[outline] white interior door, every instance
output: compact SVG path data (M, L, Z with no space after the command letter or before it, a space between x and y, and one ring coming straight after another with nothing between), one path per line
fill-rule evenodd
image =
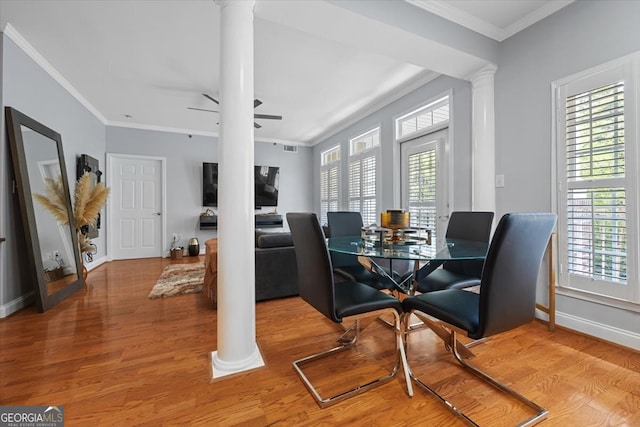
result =
M163 215L165 211L164 191L165 185L165 159L149 157L114 154L107 154L107 180L111 189L110 203L108 211L109 233L109 258L114 259L129 259L159 257L163 256L163 248L166 240L165 235L166 221Z
M412 226L427 227L431 229L436 243L432 248L440 248L444 243L444 235L448 221L449 209L449 173L447 153L448 132L447 129L413 139L400 144L401 162L401 202L403 207L410 212Z

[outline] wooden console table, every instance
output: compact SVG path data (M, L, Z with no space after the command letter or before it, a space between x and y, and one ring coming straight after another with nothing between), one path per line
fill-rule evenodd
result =
M255 217L255 228L279 228L283 227L283 219L282 215L276 214L256 214ZM217 216L213 215L201 215L199 219L199 225L201 230L207 229L211 229L213 230L217 229Z
M548 328L551 332L555 330L555 290L556 286L555 277L555 261L554 263L556 244L555 242L556 238L556 233L552 233L547 247L548 261L548 307L536 302L536 308L548 314Z

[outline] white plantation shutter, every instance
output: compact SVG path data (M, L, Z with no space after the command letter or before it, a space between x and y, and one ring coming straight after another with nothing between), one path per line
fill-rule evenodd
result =
M361 212L363 224L368 225L378 222L377 218L376 187L376 155L371 155L360 159L354 160L349 163L349 210Z
M626 100L633 97L625 83L625 67L619 67L579 79L559 87L559 142L558 148L559 212L558 232L560 271L558 284L607 296L638 301L638 292L628 286L630 279L629 261L633 246L637 244L638 235L629 234L629 226L637 216L636 202L629 202L637 199L632 190L634 186L629 174L632 169L637 169L637 156L629 156L630 143L637 145L636 141L628 140L627 135L634 135L628 130L637 125ZM637 259L632 273L637 277ZM638 287L636 279L634 287Z
M327 224L327 212L332 211L338 211L338 200L339 192L338 181L339 169L337 165L321 170L321 224Z
M410 213L410 226L426 227L433 231L432 239L435 241L436 219L436 194L437 190L436 149L432 149L414 154L408 156L407 168L408 202L408 209ZM431 245L428 250L432 251L428 255L435 255L435 245Z
M449 97L445 96L415 110L396 119L396 126L397 138L402 138L421 131L425 131L429 129L448 122L449 118Z
M626 283L626 210L624 181L625 173L624 128L624 83L620 82L566 98L566 109L567 193L567 207L568 273L601 279Z
M327 224L327 212L338 210L339 191L340 173L339 175L340 163L340 147L336 146L322 153L321 154L320 186L321 210L320 220L321 224Z
M378 223L377 178L377 173L380 139L380 128L375 128L350 140L349 183L349 211L356 211L361 213L364 225L369 225L374 223Z

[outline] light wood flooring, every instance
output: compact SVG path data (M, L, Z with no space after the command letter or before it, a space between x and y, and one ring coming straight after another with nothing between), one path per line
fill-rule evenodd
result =
M297 297L261 302L256 305L257 339L267 367L210 382L210 352L216 349L216 315L202 294L150 300L146 297L162 270L169 263L200 261L196 257L175 261L164 259L117 261L105 264L90 272L87 287L44 314L38 314L32 306L0 321L0 405L64 405L66 426L202 425L207 426L450 426L465 425L432 396L416 386L414 398L407 397L402 374L374 390L325 409L319 408L292 368L292 360L332 347L339 330ZM640 426L640 354L561 329L550 333L542 322L536 322L494 338L474 348L474 363L550 411L542 426ZM487 426L513 425L518 417L527 417L528 410L499 394L461 369L427 329L409 335L409 362L416 372L478 421ZM376 373L393 362L392 333L376 321L364 333L356 354L347 353L339 362L328 359L309 371L328 390L339 385L333 380L347 378L337 370L349 366L358 376Z

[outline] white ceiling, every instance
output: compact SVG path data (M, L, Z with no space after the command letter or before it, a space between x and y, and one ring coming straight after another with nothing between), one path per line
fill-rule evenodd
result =
M218 114L190 110L186 107L218 109L202 93L217 97L219 84L219 7L212 1L191 0L31 1L0 0L0 28L24 48L106 124L185 132L195 134L216 135ZM394 100L438 75L428 69L435 69L460 77L484 65L477 58L462 54L452 56L428 40L362 16L330 3L317 0L300 2L258 0L255 13L255 97L264 101L255 113L282 115L283 121L257 120L263 127L255 131L255 140L293 144L313 144L332 134L366 114ZM566 5L571 1L518 0L506 1L452 1L406 0L412 5L436 14L499 41ZM443 67L429 67L424 57L440 62ZM396 46L409 45L414 53L400 52Z

